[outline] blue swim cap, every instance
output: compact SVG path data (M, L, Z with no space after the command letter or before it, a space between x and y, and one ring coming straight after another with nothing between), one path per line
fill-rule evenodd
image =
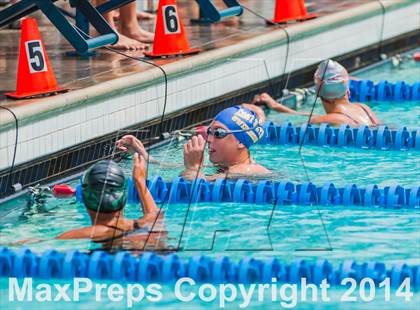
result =
M328 60L321 62L316 71L314 77L315 84L317 93L320 88L319 96L328 100L338 99L344 97L348 90L349 76L345 68L338 63L332 60Z
M246 108L239 106L235 106L223 110L217 114L214 120L218 121L227 127L231 131L241 131L232 133L238 141L244 145L248 148L259 141L263 137L264 133L264 129L259 123L256 113Z

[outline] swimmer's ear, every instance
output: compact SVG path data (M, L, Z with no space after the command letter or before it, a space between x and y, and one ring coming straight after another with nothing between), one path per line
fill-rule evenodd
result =
M243 149L247 147L243 144L239 142L238 141L238 146L237 144L238 149Z
M347 98L350 98L350 91L349 88L346 92Z

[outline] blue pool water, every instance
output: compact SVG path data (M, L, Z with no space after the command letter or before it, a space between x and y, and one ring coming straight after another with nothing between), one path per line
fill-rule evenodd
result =
M303 256L299 249L316 249L329 247L326 234L319 219L321 214L334 251L325 252L317 251L304 253L305 258L314 260L319 256L337 263L351 256L360 262L370 260L384 261L388 263L405 262L412 264L420 264L419 252L413 251L419 244L419 236L417 231L420 214L413 210L366 209L359 207L346 208L339 206L332 207L284 206L262 205L228 203L220 204L203 204L190 205L182 204L164 205L165 214L165 228L168 232L168 237L163 240L169 249L180 246L186 250L177 254L186 257L201 253L211 256L226 255L237 261L245 255L261 258L275 256L286 262ZM2 233L2 243L29 238L51 238L64 231L90 224L82 205L76 204L64 203L54 209L50 209L49 213L39 214L23 219L21 214L22 210L6 209L1 219ZM99 248L99 245L85 240L62 241L51 239L29 247L38 252L52 248L60 250ZM128 205L126 209L126 217L135 218L139 216L139 205ZM214 248L212 243L215 232L224 230L217 233ZM19 222L19 229L12 223Z
M194 205L178 204L161 206L165 211L165 228L169 236L163 240L169 249L181 246L184 250L177 254L183 257L189 257L195 254L213 256L225 255L236 261L247 255L258 258L275 257L286 263L298 258L313 260L321 257L337 264L346 259L353 259L360 262L371 261L381 261L389 265L400 262L411 264L420 264L420 235L418 231L420 216L418 210L369 209L358 207L279 206L224 203L220 204L198 204ZM273 180L309 181L319 185L330 181L339 186L354 183L362 187L372 184L383 186L397 184L407 187L418 185L420 157L415 151L404 152L367 150L352 148L326 148L314 146L304 146L302 156L305 163L304 169L296 146L257 145L251 151L255 160L273 171ZM52 238L65 231L91 224L83 206L76 202L75 198L59 199L49 196L42 204L28 204L26 195L2 204L0 211L0 245L28 238L41 238L45 240L28 246L33 250L40 253L52 248L63 251L74 249L85 250L99 248L99 245L86 240L59 241ZM385 123L397 128L404 125L414 128L418 126L420 115L420 106L418 102L397 103L369 103L371 107ZM149 176L159 175L169 180L179 175L182 170L182 142L171 141L167 146L150 151L154 157L167 164L173 164L172 168L155 165L150 166ZM420 68L418 63L407 62L398 70L387 64L356 76L360 78L415 81ZM6 302L7 279L0 279L0 309L18 309L39 308L39 304L31 303L26 304ZM419 294L409 303L403 304L394 298L389 304L376 299L374 304L364 304L365 309L394 308L415 309L419 300ZM298 309L310 309L323 307L323 309L352 309L354 304L343 304L336 301L343 291L335 288L332 292L336 300L324 305L316 305L309 303L300 304ZM290 115L269 113L267 118L277 123L289 120L296 124L306 121L305 117L290 117ZM167 297L164 302L155 305L142 303L142 308L179 309L174 297ZM85 309L98 308L91 295L80 302L78 307ZM126 217L137 218L141 213L138 205L127 205ZM254 307L262 309L279 308L271 303L255 302ZM209 307L204 303L182 304L186 308L198 309ZM122 163L127 174L131 174L131 160ZM57 303L44 303L42 309L57 309ZM62 309L74 309L74 304L60 303ZM103 309L114 308L118 304L102 303ZM302 110L309 111L312 102L309 98L309 104L303 105ZM318 101L315 112L322 113L321 107ZM332 251L311 250L327 248L331 245ZM212 174L214 168L206 168L205 173ZM74 186L78 184L77 180L69 183ZM231 305L232 310L239 305ZM172 291L170 287L166 286L167 291Z

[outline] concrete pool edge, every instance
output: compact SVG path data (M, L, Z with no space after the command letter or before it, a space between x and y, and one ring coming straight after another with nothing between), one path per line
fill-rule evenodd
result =
M148 71L109 81L103 82L98 85L76 90L54 97L49 97L37 100L37 104L23 107L11 101L6 101L5 107L13 108L22 123L48 118L50 113L61 112L76 108L80 105L91 104L93 101L143 88L161 83L162 75L158 68ZM196 71L201 71L220 64L230 58L239 57L246 57L255 53L264 51L274 47L284 45L286 38L283 30L279 30L248 39L231 46L209 51L180 61L162 66L168 74L168 78L178 78ZM290 42L295 42L318 34L336 26L344 26L382 13L382 9L378 2L371 2L349 10L322 17L309 22L295 25L287 29L290 34ZM384 3L386 14L415 3L420 9L420 4L414 0L409 0L404 2L388 2ZM0 119L0 131L13 125L14 120L5 111L0 111L0 115L4 114Z

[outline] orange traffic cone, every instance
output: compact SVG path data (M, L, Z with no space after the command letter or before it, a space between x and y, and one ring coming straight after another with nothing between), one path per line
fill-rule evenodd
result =
M172 56L198 53L202 50L199 49L191 49L188 40L184 31L184 28L177 9L176 0L160 0L158 8L154 42L153 47L153 51L144 53L146 56L153 57Z
M16 92L10 93L6 93L6 96L15 99L25 99L42 95L49 95L66 91L69 89L59 88L53 72L43 43L38 28L36 20L32 18L24 18L22 21L22 25L18 66L18 71L16 87Z
M272 21L275 23L285 23L289 21L301 21L318 17L318 15L313 13L312 14L308 14L303 0L276 0L275 9L275 15Z

